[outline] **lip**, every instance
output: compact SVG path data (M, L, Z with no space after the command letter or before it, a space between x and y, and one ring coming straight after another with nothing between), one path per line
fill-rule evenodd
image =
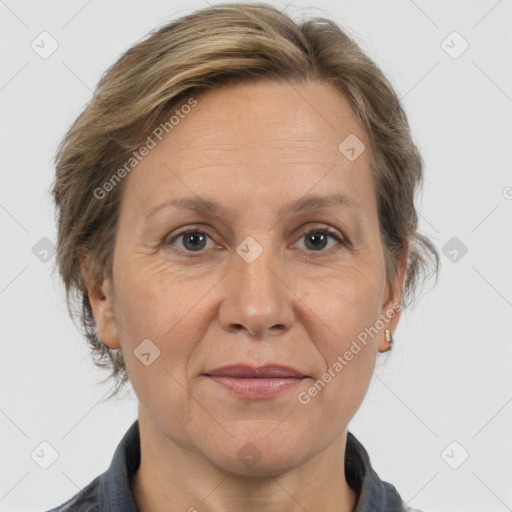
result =
M240 378L286 378L290 377L301 378L307 377L301 372L291 367L275 364L269 364L258 367L253 367L249 365L241 364L236 364L234 365L229 365L205 372L204 375L213 376L220 376Z
M297 370L286 366L278 365L267 365L259 367L253 367L246 365L230 365L206 372L203 375L220 386L230 391L239 397L256 400L275 397L299 385L306 376Z

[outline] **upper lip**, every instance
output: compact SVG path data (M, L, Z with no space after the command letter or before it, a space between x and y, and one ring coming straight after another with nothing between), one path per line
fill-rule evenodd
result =
M206 372L203 375L214 376L224 376L242 378L283 378L287 377L302 378L306 377L303 373L293 368L286 366L274 364L271 364L258 367L253 367L249 365L239 364L220 367Z

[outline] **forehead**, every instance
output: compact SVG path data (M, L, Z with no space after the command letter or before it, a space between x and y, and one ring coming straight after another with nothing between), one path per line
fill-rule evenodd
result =
M331 85L322 83L297 84L257 82L223 87L211 90L196 97L197 105L181 116L172 128L138 164L128 177L124 199L131 203L137 202L144 209L169 198L195 194L205 197L230 197L246 204L248 200L280 201L283 196L300 197L309 192L339 192L351 196L356 202L358 197L367 195L372 183L369 167L369 144L365 133L345 97ZM351 161L340 150L339 145L349 136L358 138L367 149L355 160Z
M198 105L173 131L175 143L180 154L194 153L199 148L216 153L235 145L246 151L262 151L272 153L272 157L278 157L290 145L290 151L300 151L306 156L339 156L338 144L349 134L356 134L361 140L366 138L358 120L345 97L330 84L313 82L304 85L269 82L257 82L230 86L226 86L208 91L197 98Z

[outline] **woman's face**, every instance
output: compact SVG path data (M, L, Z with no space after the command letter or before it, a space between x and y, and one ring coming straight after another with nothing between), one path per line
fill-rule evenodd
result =
M140 414L163 436L224 469L241 474L276 473L301 464L341 438L367 392L378 350L385 350L384 328L394 329L400 315L395 306L400 300L387 285L374 188L369 165L369 142L345 98L330 85L318 83L303 85L255 83L225 87L197 96L197 105L189 110L125 178L113 263L113 282L103 281L100 293L91 292L91 301L101 339L112 348L122 348L129 377L140 402ZM282 365L296 369L304 378L261 379L221 378L206 375L226 365ZM343 196L346 201L305 201L311 197ZM216 205L216 210L190 208L199 204L199 197ZM381 319L391 311L396 314L382 329ZM170 204L180 198L181 205Z

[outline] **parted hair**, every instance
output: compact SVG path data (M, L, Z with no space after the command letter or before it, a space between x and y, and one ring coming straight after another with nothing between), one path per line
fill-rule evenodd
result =
M113 178L145 143L156 128L166 122L173 111L209 89L245 82L271 81L295 84L317 81L334 85L349 102L370 141L371 168L376 194L381 239L386 263L386 279L392 284L400 260L407 258L407 269L403 290L403 307L413 303L420 283L433 273L438 278L439 256L434 244L418 231L418 215L415 205L415 196L423 182L423 160L412 138L407 117L391 84L376 64L341 27L331 20L318 17L296 21L290 16L267 4L233 3L207 7L166 23L129 48L101 77L91 99L60 142L55 157L56 172L52 192L56 207L57 237L56 266L65 287L68 310L73 319L78 319L95 364L110 371L106 380L112 378L118 383L114 395L128 379L122 351L109 349L99 338L80 261L87 254L98 282L105 276L112 278L112 264L118 217L124 181L112 182Z

